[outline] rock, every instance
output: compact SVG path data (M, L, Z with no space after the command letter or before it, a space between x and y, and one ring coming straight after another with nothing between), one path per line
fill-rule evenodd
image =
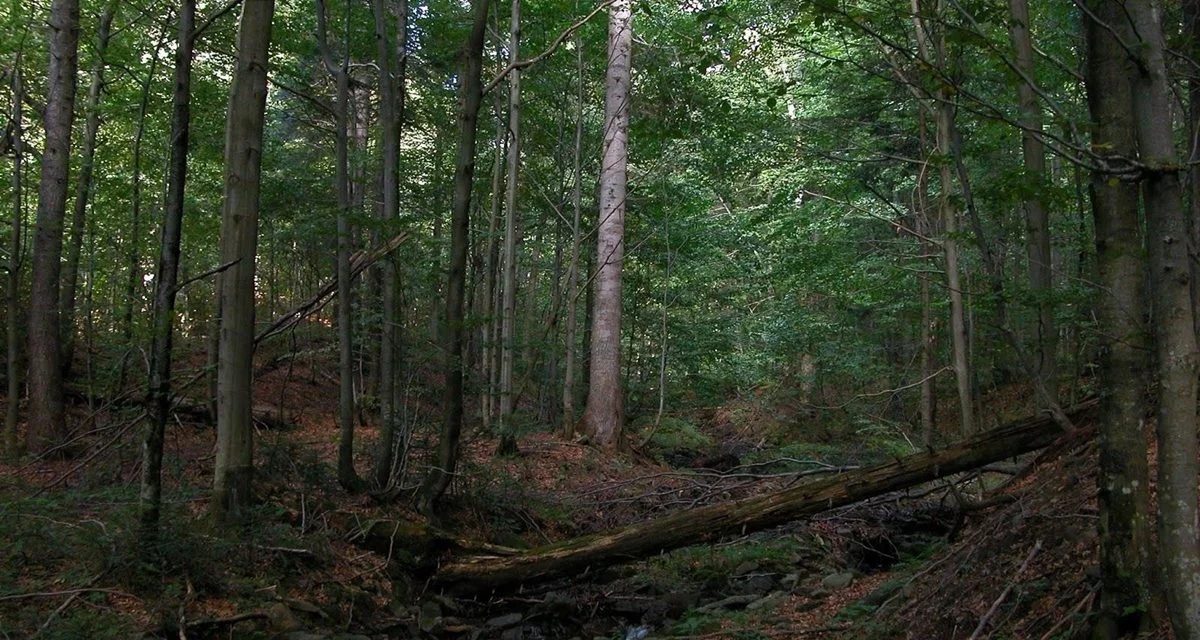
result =
M779 591L775 591L762 598L751 603L746 607L748 611L768 610L777 607L782 601L785 594Z
M740 593L745 594L763 595L775 589L778 585L777 579L773 576L759 574L751 577L736 590Z
M733 576L743 576L758 571L760 567L759 563L755 561L746 561L736 567L733 572Z
M502 632L500 636L500 640L522 640L525 636L523 627L517 626L516 627L510 628Z
M371 640L373 639L369 636L358 634L338 634L331 637L330 640Z
M673 618L678 618L686 611L696 606L700 599L700 595L696 592L683 591L665 594L660 599L661 602L667 605L666 617Z
M323 618L327 617L326 613L319 607L313 604L303 600L294 598L287 598L282 601L292 610L317 616Z
M303 626L299 620L292 612L288 605L281 602L276 602L269 607L266 613L271 629L277 632L286 633L300 630Z
M794 589L799 583L802 577L797 573L790 573L783 577L780 582L782 586L790 590Z
M744 595L734 595L708 604L698 608L697 611L715 611L723 609L728 609L741 608L759 599L757 595L750 594Z
M443 624L441 607L436 602L430 601L426 601L421 605L418 617L418 624L421 631L428 633L432 633Z
M518 612L512 613L491 618L486 622L486 626L491 629L505 629L520 624L524 618L522 614Z
M850 572L842 572L829 575L824 578L821 583L824 588L832 590L840 590L849 587L854 581L854 574Z

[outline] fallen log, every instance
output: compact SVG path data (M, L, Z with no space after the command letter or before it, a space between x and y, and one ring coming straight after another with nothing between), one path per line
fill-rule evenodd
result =
M599 567L645 558L669 550L715 540L731 534L741 535L778 526L794 520L957 473L967 471L1048 446L1064 433L1053 416L1041 415L1005 425L944 448L914 454L885 463L760 496L688 510L638 524L505 556L490 554L454 559L438 568L432 584L451 592L463 594L492 592L499 589L577 575ZM1095 411L1097 401L1091 399L1066 411L1072 422L1078 424Z

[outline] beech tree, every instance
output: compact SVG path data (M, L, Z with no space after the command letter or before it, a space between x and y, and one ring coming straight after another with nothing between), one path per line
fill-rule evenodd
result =
M623 422L625 417L621 369L621 274L624 251L624 236L627 188L627 145L631 72L632 28L631 4L629 0L616 0L609 6L609 37L605 100L605 122L600 181L599 212L594 287L594 308L592 317L588 396L582 420L586 432L595 444L607 449L624 448Z
M263 134L267 91L267 67L275 0L253 0L242 5L238 43L238 58L231 88L225 139L225 163L220 252L222 265L230 265L220 274L220 330L218 372L217 425L218 432L211 511L217 522L241 519L252 502L253 453L252 398L252 362L254 339L255 260L257 243Z

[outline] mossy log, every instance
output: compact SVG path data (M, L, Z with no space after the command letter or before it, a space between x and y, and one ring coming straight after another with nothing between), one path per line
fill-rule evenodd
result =
M634 525L507 555L486 553L449 560L436 571L433 585L458 594L485 593L537 582L578 575L613 564L646 558L669 550L775 527L801 518L972 469L1046 447L1064 434L1060 426L1047 414L1004 425L941 449L918 453L874 466L763 495L684 511ZM1098 405L1093 399L1067 410L1072 422L1078 424Z

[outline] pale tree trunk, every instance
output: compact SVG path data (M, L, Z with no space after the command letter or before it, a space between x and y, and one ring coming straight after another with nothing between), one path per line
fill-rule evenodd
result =
M379 81L383 163L381 180L382 192L381 220L387 230L383 236L390 237L399 212L399 143L403 94L403 75L393 73L393 43L389 33L386 0L373 0ZM382 263L381 302L382 307L378 370L379 376L380 434L374 476L375 486L381 490L387 488L392 479L392 468L395 460L397 391L395 380L401 334L397 317L398 271L396 261L386 258ZM403 44L405 19L400 21L399 39ZM403 55L398 71L403 72Z
M919 168L914 206L920 240L922 273L919 278L919 297L921 306L920 359L921 378L919 408L923 445L931 446L935 430L935 419L936 401L934 368L936 363L936 321L933 314L930 278L929 271L933 270L935 249L932 240L935 231L930 221L928 195L928 164ZM927 140L928 129L924 105L918 107L918 117L921 157L926 157L929 148Z
M6 336L7 340L8 396L4 436L4 449L7 457L16 458L20 452L17 433L21 393L20 374L20 342L18 316L21 312L20 301L21 236L23 223L23 182L22 173L24 157L21 63L21 57L18 53L13 69L11 81L13 137L12 141L13 161L11 180L12 206L9 245Z
M73 205L71 223L71 234L63 267L59 306L62 324L63 358L64 376L69 376L74 355L75 335L75 309L80 258L85 228L86 211L94 193L93 177L94 161L97 137L100 123L99 105L104 86L105 57L111 37L111 27L120 0L111 0L105 7L98 24L95 45L96 58L91 74L85 110L86 124Z
M1039 136L1042 130L1041 106L1036 93L1036 71L1029 27L1028 0L1009 0L1010 15L1009 30L1015 53L1015 66L1024 77L1017 82L1023 154L1026 183L1034 189L1022 204L1026 229L1026 247L1031 294L1036 312L1036 355L1032 364L1037 383L1044 388L1044 393L1039 393L1039 404L1046 406L1058 403L1056 376L1057 362L1057 331L1054 316L1052 262L1048 211L1045 202L1045 147Z
M349 165L349 54L347 48L339 65L335 60L328 43L326 8L324 0L316 0L317 26L317 42L324 66L336 82L336 94L334 106L335 132L335 190L338 210L336 224L337 241L336 262L337 286L336 317L339 361L339 438L337 464L337 475L340 486L348 490L357 491L361 482L355 470L353 454L354 429L353 346L351 299L350 237L349 218L351 204Z
M178 277L190 130L190 92L195 36L195 0L180 0L177 45L175 53L170 148L167 195L164 211L154 297L153 320L153 341L151 350L149 399L150 421L144 435L142 477L139 497L140 533L143 546L153 543L156 539L161 508L161 472L165 428L169 417L174 319Z
M604 142L601 162L594 307L592 323L588 397L583 417L584 429L593 443L609 450L624 447L623 421L624 415L620 351L621 327L621 273L623 254L626 189L627 143L631 73L632 17L630 0L615 0L609 9L608 63L606 81Z
M951 195L953 180L950 162L941 162L939 166L940 191L938 208L943 232L942 242L950 301L950 323L952 358L960 409L961 434L968 437L975 433L974 407L966 331L964 299L958 264L958 213ZM952 87L942 84L933 110L936 123L936 147L940 156L947 159L953 158L955 106ZM941 69L946 69L945 37L943 32L932 38L926 27L920 0L912 0L917 41L923 59ZM929 53L930 42L934 50L933 57Z
M482 55L488 16L488 0L474 0L472 28L465 47L465 68L461 78L459 123L460 133L457 150L451 222L451 246L446 294L446 324L443 344L445 363L444 417L436 459L421 487L418 507L428 513L448 488L454 476L457 463L463 419L463 315L471 198L474 178L477 120L482 94Z
M563 412L562 421L564 437L570 437L574 435L576 417L575 406L576 360L578 322L577 317L579 290L582 200L582 143L584 124L584 106L585 92L582 39L577 35L575 39L577 71L576 119L573 152L573 169L571 246L566 297L566 322L562 402Z
M1200 608L1195 601L1200 590L1200 549L1197 516L1197 478L1200 474L1197 431L1197 348L1191 301L1188 244L1179 173L1181 169L1176 155L1171 120L1171 86L1165 59L1160 5L1149 0L1130 0L1120 3L1132 23L1133 51L1138 54L1132 88L1134 128L1144 170L1141 183L1146 219L1151 305L1154 317L1159 389L1157 419L1159 463L1157 488L1158 536L1163 582L1176 639L1200 639Z
M121 327L123 353L121 357L118 379L117 391L123 390L127 377L129 358L133 349L133 312L137 302L137 283L139 278L142 183L142 144L144 139L146 118L149 107L150 91L152 87L162 45L161 41L155 45L146 78L143 84L133 145L133 173L131 203L131 216L129 242L127 249L127 277L124 294L125 302Z
M64 441L67 435L64 411L59 302L62 244L70 161L71 133L75 98L79 27L79 0L53 0L49 21L49 58L47 96L44 120L45 142L42 161L32 263L28 335L29 438L31 452L41 453Z
M1100 333L1100 396L1098 493L1101 582L1099 632L1093 637L1110 638L1134 635L1150 624L1148 572L1153 565L1150 539L1149 474L1144 426L1147 367L1147 333L1141 317L1145 308L1143 249L1139 219L1137 185L1096 169L1092 174L1090 188L1096 239L1098 293L1095 306ZM1107 0L1091 0L1088 7L1101 23L1085 18L1087 53L1086 80L1090 115L1092 148L1119 163L1136 155L1131 114L1130 60L1110 29L1117 28L1123 40L1129 36L1120 6Z
M521 146L520 129L520 69L514 69L509 75L508 128L508 143L506 163L504 262L501 305L501 345L499 438L498 455L514 455L517 451L513 422L516 400L513 385L515 349L516 307L516 285L518 266L518 214L517 210ZM519 62L519 49L521 33L521 0L511 0L511 11L508 50L510 66Z
M243 4L238 42L238 60L232 86L226 126L224 188L220 247L221 265L235 263L220 275L221 315L218 368L217 443L211 511L218 522L241 520L252 500L253 452L252 401L252 367L254 324L254 274L260 192L261 164L267 90L267 67L275 0L255 0Z

